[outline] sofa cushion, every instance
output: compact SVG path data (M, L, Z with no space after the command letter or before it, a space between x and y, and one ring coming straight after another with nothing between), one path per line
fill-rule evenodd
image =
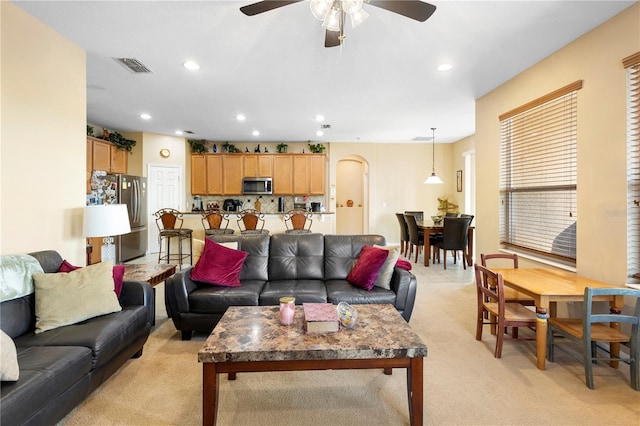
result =
M324 280L324 238L322 234L290 234L283 233L271 235L269 265L269 281L305 279L310 280Z
M218 234L209 236L206 238L219 243L233 241L237 241L238 245L238 250L245 251L248 255L244 262L240 275L240 281L243 282L249 280L268 281L268 270L269 248L270 239L268 234Z
M112 273L114 284L114 290L118 298L121 293L123 280L126 267L126 265L114 265L113 268ZM58 269L58 272L63 273L68 273L75 270L82 268L80 266L75 266L70 263L65 259L62 263Z
M393 291L374 286L370 291L365 290L354 286L345 280L330 280L325 282L327 294L327 302L335 304L342 302L346 302L350 304L390 304L395 305L397 296Z
M19 368L16 347L12 339L0 329L0 381L16 381L19 377Z
M264 281L250 280L242 281L241 287L225 287L205 285L201 285L188 295L190 310L193 313L208 313L221 314L225 312L228 306L257 306L259 301L259 295L264 285Z
M389 255L382 266L377 276L374 286L381 287L381 288L390 289L390 283L395 266L399 258L400 254L400 246L382 246L374 245L375 249L376 248L384 249L389 251Z
M324 282L320 280L312 280L301 279L297 280L286 280L270 281L266 283L260 295L259 305L278 305L280 297L287 296L293 296L296 300L296 304L309 303L327 303L327 294Z
M190 275L192 280L227 287L237 287L241 285L239 278L240 272L248 253L230 248L209 239L205 240L205 248L198 262L193 268Z
M324 276L325 280L336 279L340 279L345 280L352 269L362 249L366 245L385 245L385 238L379 235L324 235L325 251L325 267Z
M11 418L6 424L24 424L34 412L42 409L49 403L79 381L86 380L86 394L89 394L89 378L88 374L91 368L91 350L80 346L62 346L40 347L18 347L18 360L21 370L20 379L15 382L3 382L1 390L2 406L2 423Z
M347 278L350 283L366 290L372 290L378 274L389 254L389 251L369 246L364 246L353 268Z
M121 307L114 292L113 271L113 263L109 261L93 265L64 274L34 274L36 321L36 334L66 325L73 324L97 316L119 311Z
M15 342L18 348L33 346L49 347L54 346L78 346L85 347L91 351L91 367L95 369L107 363L148 329L148 311L147 307L139 305L124 306L121 311L96 317L71 325L60 327L40 334L29 333L17 338Z

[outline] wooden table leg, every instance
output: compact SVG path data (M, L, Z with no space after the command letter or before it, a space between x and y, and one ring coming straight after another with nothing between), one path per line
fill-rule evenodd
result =
M536 307L537 316L536 329L536 349L537 365L538 369L545 370L546 364L547 330L548 326L547 319L548 317L546 308Z
M430 259L431 252L429 236L432 232L429 230L425 230L424 233L424 266L428 268Z
M407 369L407 384L410 421L410 426L421 426L423 423L423 358L421 357L410 359L410 365Z
M208 426L213 426L216 424L219 388L216 367L215 363L210 362L208 363L203 363L203 398L202 402L203 406L203 425Z

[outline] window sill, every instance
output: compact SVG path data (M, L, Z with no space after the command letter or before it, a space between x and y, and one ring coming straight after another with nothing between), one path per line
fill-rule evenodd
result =
M527 253L503 249L498 250L503 253L516 254L521 258L527 259L533 261L560 269L575 273L578 271L576 267L561 263L552 261L544 258L535 256Z

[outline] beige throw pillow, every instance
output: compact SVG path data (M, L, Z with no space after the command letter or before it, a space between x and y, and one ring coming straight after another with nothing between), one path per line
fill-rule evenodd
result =
M90 318L122 310L114 290L114 282L112 274L113 262L109 261L89 266L66 273L34 274L36 325L35 333L39 333L59 327L76 323Z
M19 378L19 366L18 364L16 347L12 339L0 329L0 381L17 381Z
M374 286L380 287L386 289L390 289L390 283L393 273L395 265L399 257L400 253L400 246L384 246L374 245L375 249L376 248L384 249L389 251L387 258L381 268L375 281Z

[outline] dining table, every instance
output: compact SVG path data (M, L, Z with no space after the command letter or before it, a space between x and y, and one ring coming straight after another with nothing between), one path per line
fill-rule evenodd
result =
M425 221L416 221L416 222L418 229L424 231L424 266L429 266L430 260L431 247L430 246L429 235L436 234L443 234L444 226L442 222L436 224L432 222L428 223ZM473 265L473 259L474 233L475 227L469 225L467 243L467 257L466 259L468 267Z
M536 329L536 350L537 368L545 370L548 325L547 320L550 316L556 318L557 302L575 302L584 300L584 291L585 287L600 288L616 288L620 286L599 281L564 270L547 268L492 268L492 271L502 274L504 285L530 296L534 299L537 314ZM609 302L611 313L618 314L622 311L624 300L622 296L603 296L593 300L605 301ZM619 343L611 343L610 351L615 358L619 355ZM620 329L619 323L610 323L613 328ZM613 361L611 365L617 368L617 361Z

